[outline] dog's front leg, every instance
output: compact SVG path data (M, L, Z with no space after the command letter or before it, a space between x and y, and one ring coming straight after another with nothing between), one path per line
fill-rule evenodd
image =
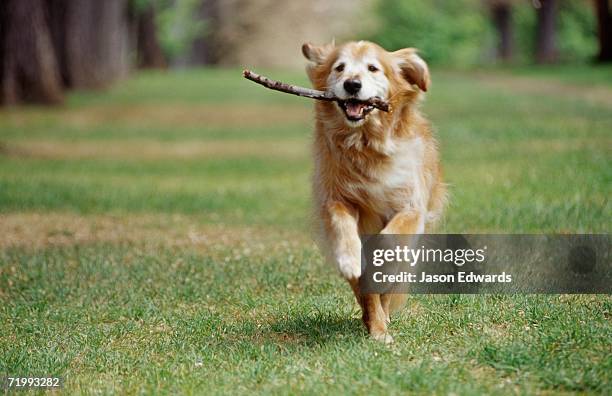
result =
M355 209L344 203L337 201L333 201L327 204L327 212L328 216L327 229L328 239L331 245L333 257L342 276L350 282L358 279L361 274L361 242L358 231L358 213Z
M383 308L383 304L387 300L381 298L381 294L361 294L359 286L359 278L361 274L361 242L358 230L358 212L348 205L335 200L327 205L328 217L328 237L330 241L334 258L341 273L351 286L358 302L362 309L362 319L371 336L377 340L388 343L392 342L392 338L387 332L387 316Z

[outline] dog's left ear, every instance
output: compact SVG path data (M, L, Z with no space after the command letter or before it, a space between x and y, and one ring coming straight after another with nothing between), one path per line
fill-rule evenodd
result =
M333 50L335 46L334 40L330 43L319 46L316 46L310 43L304 43L302 46L302 52L306 59L319 65L324 63L327 57Z
M401 73L402 77L410 83L418 86L423 91L427 91L430 85L430 76L428 67L425 61L417 55L417 50L413 48L406 48L391 53L391 55L397 63L396 63Z

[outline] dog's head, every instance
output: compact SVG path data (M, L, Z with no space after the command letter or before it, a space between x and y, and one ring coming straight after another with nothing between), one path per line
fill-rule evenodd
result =
M349 127L358 127L364 125L371 116L381 113L376 109L363 103L363 101L377 96L390 101L394 107L406 100L410 100L417 96L419 91L427 91L429 84L429 72L426 63L416 53L416 49L410 48L389 52L370 41L350 42L340 46L329 44L317 46L307 43L302 46L302 52L311 63L307 70L315 89L330 91L343 100L335 105L338 114L342 116Z

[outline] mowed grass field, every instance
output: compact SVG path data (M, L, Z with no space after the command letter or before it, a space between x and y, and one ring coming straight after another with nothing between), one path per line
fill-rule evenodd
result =
M312 101L268 91L242 79L239 70L201 70L175 73L142 73L104 92L72 94L63 108L0 109L0 375L64 377L64 393L173 394L405 394L612 393L612 297L599 295L503 296L412 296L390 327L396 342L388 347L370 340L361 325L358 310L349 288L321 258L311 239L309 186ZM609 233L612 215L612 69L574 68L467 72L433 71L433 87L422 108L437 128L451 203L437 231L468 233ZM306 85L303 75L270 71L271 76Z

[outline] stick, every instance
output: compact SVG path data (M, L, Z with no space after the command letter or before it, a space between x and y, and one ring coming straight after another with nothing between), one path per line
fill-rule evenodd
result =
M293 85L270 79L255 73L249 70L243 70L243 77L256 83L264 86L270 89L303 97L327 101L335 101L339 102L345 100L335 96L331 91L321 91ZM370 105L382 111L389 112L390 108L389 103L379 97L374 97L360 102Z

